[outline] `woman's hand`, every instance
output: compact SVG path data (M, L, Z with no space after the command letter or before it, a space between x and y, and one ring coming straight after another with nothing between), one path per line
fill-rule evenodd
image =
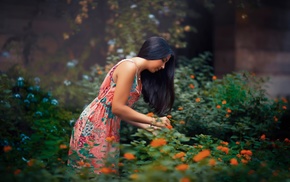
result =
M170 120L166 117L164 116L165 117L161 117L154 120L156 121L152 124L158 127L164 128L167 127L171 126Z

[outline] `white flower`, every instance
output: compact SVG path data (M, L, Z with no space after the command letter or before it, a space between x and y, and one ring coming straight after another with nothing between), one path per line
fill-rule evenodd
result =
M129 7L132 9L136 8L138 6L135 4L133 4Z
M148 18L153 19L156 17L152 14L150 14L149 13Z

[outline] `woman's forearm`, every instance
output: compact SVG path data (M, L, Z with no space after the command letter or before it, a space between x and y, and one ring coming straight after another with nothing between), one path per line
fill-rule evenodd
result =
M128 121L124 121L132 125L142 129L145 129L150 127L150 124L140 123L141 122Z
M142 123L131 121L124 121L130 124L139 128L144 129L148 131L152 132L158 129L161 129L159 127L153 126L149 124Z

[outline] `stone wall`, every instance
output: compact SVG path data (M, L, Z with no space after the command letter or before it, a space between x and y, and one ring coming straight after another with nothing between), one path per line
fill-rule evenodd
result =
M64 3L48 3L45 1L41 2L36 0L25 1L13 0L2 0L0 3L0 43L1 53L0 58L1 70L5 70L15 64L28 64L24 61L29 61L32 65L34 61L38 61L44 60L47 55L55 54L59 49L63 48L64 43L63 32L69 30L68 24L60 12L64 9L60 5ZM24 55L24 51L29 51L27 59L23 57Z
M269 77L269 82L267 82L267 92L272 97L290 95L290 24L288 23L290 19L290 1L282 1L278 2L265 2L261 7L244 10L236 9L233 4L229 4L226 2L219 4L214 13L215 28L214 33L215 40L214 45L214 61L216 74L220 77L225 74L234 71L246 70L254 73L258 76L265 77Z

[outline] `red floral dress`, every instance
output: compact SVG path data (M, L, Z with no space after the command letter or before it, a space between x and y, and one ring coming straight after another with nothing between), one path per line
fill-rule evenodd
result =
M120 119L113 114L111 109L116 83L115 84L112 77L114 71L118 65L125 61L129 61L135 64L133 60L125 59L119 62L109 71L100 88L99 94L84 110L76 122L71 135L70 144L70 148L68 156L68 165L76 169L79 169L85 167L92 173L101 173L101 168L105 166L111 168L113 172L118 170L119 148L119 142L120 138L119 134L120 124ZM137 72L128 98L127 105L131 107L139 98L141 93L141 88L138 84Z

